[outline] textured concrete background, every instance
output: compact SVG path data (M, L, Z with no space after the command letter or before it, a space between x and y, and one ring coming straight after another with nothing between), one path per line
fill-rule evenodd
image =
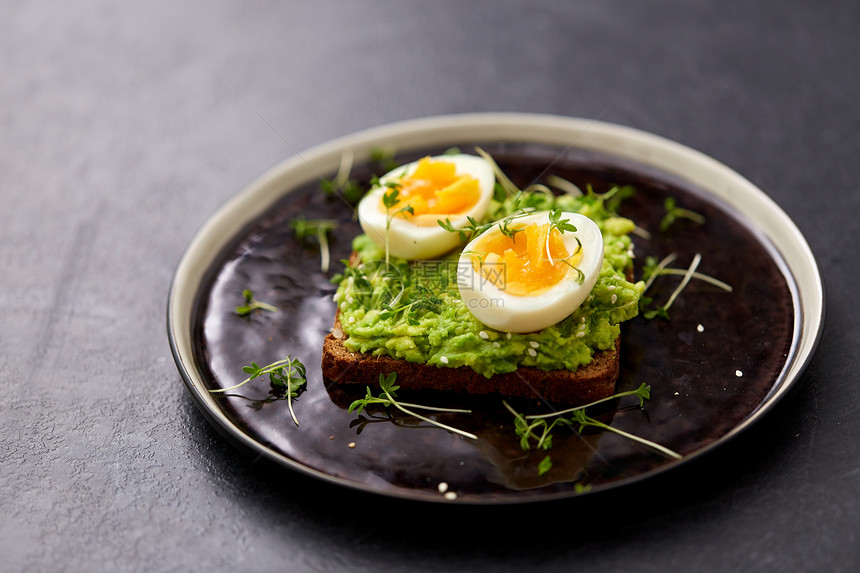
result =
M223 2L0 1L0 373L5 397L0 404L0 570L9 571L478 571L850 571L860 562L858 330L860 131L860 9L853 1L729 3L636 2ZM740 440L655 483L582 502L511 508L429 507L356 494L247 459L218 435L195 408L170 357L165 331L165 305L171 274L196 230L247 183L287 156L337 136L396 120L468 111L528 111L596 118L658 133L714 156L758 184L795 220L817 256L828 287L828 321L817 355L795 391Z

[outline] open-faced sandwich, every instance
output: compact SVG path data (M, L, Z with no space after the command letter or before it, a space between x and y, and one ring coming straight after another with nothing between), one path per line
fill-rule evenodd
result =
M364 232L353 240L353 253L340 277L335 299L339 307L334 326L324 342L322 368L324 376L334 383L372 385L382 376L394 372L402 389L429 389L539 398L546 401L581 404L613 395L619 368L620 324L636 315L643 284L631 282L633 222L616 214L609 201L612 194L553 192L539 184L519 191L483 152L481 156L460 154L427 157L391 171L376 182L358 206L358 218Z

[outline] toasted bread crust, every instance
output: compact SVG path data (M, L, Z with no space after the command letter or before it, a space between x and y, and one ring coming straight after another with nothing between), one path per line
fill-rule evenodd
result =
M352 352L343 345L344 339L330 334L324 339L322 362L322 375L335 384L362 384L377 387L380 374L397 373L397 383L402 389L415 390L427 389L478 394L498 393L505 396L535 398L551 402L577 405L584 404L610 396L614 393L620 362L619 339L615 340L615 348L596 353L591 362L575 371L561 370L547 371L531 367L522 367L513 373L497 374L488 378L466 366L451 368L410 362L388 356L376 356ZM336 319L334 331L343 332Z

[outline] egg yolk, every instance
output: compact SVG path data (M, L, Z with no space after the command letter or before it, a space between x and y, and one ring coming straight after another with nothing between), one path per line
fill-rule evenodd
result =
M493 233L476 245L472 261L474 269L483 278L508 294L520 296L534 296L552 287L565 278L572 267L576 265L581 258L581 252L577 251L572 256L565 246L561 232L547 224L530 224L520 229L516 229L512 238L500 232Z
M461 215L476 204L480 198L479 181L469 175L456 175L456 166L453 162L432 160L428 157L420 160L414 172L398 181L398 202L388 211L398 217L406 219L418 226L436 226L439 219L448 216ZM385 207L380 200L380 208L384 213ZM411 213L406 211L407 206L411 208Z

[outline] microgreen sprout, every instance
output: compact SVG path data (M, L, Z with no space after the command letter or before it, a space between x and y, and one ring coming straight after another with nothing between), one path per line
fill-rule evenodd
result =
M356 411L358 415L369 405L376 404L385 407L393 406L397 409L406 414L433 425L470 439L477 440L477 436L423 416L409 409L409 408L426 410L447 413L456 413L471 414L470 410L433 407L401 402L396 399L396 393L399 388L396 384L397 372L393 372L387 375L379 374L379 385L381 392L377 397L373 396L371 389L367 386L365 398L354 401L348 408L348 412Z
M552 229L558 229L560 233L571 232L576 232L577 228L569 222L569 219L561 219L562 213L561 209L555 209L549 213L550 229L550 233Z
M544 184L534 183L521 190L511 181L505 173L498 165L489 153L479 147L475 147L476 152L489 163L495 174L497 183L494 191L494 198L500 202L507 198L520 196L538 197L542 194L553 198L553 192Z
M468 237L468 232L464 229L459 229L454 227L449 218L444 219L446 220L437 220L437 224L446 231L454 233L454 232L458 233L461 242L465 242ZM475 221L473 218L469 217L470 221Z
M297 396L299 391L306 383L306 367L297 359L288 357L263 367L261 367L253 361L250 366L243 366L242 371L249 375L245 380L231 387L210 390L210 393L221 393L234 390L261 376L268 375L270 382L274 387L283 388L287 397L290 414L295 424L299 425L292 406L292 398Z
M578 274L575 280L578 284L582 285L586 279L585 274L582 270L575 266L570 263L565 259L561 261L566 264Z
M398 164L395 158L395 149L392 147L386 147L382 148L374 148L370 150L369 155L371 161L384 173L388 172L398 167Z
M539 462L538 467L538 475L543 475L550 471L552 467L552 462L551 458L548 454Z
M646 281L643 290L643 292L647 291L656 279L661 274L663 269L664 269L678 258L676 253L671 253L658 262L654 257L649 257L646 259L646 263L643 269L643 277Z
M665 304L656 308L649 310L644 313L644 317L649 320L659 317L669 320L668 311L681 292L686 288L701 260L701 255L697 253L694 257L690 266L684 274L683 279L670 296Z
M582 410L578 410L573 413L573 421L579 424L578 432L581 433L584 428L589 426L612 432L653 449L667 457L677 460L683 459L680 454L672 450L654 442L629 433L599 421L589 416Z
M520 439L520 446L522 450L527 451L531 449L533 444L536 449L549 450L552 446L552 431L556 425L571 425L570 421L564 418L558 417L549 422L545 418L531 419L519 413L505 401L503 399L503 405L515 417L515 433Z
M623 201L632 197L637 193L635 187L629 185L625 186L615 186L602 195L595 192L589 183L587 186L587 193L584 193L580 187L573 183L556 175L552 174L547 176L547 183L553 187L572 197L581 197L586 195L602 200L606 210L613 215L618 216L618 209ZM646 239L650 239L650 233L637 225L635 225L631 233Z
M501 223L499 223L499 228L501 233L510 239L515 242L515 238L516 234L524 231L521 229L511 229L509 226L511 222L511 219L506 219Z
M668 267L678 256L673 253L658 262L655 257L647 257L643 270L643 279L646 280L645 287L646 291L658 276L669 275L675 275L682 276L687 273L687 269L675 268ZM733 287L725 282L711 276L698 272L693 272L692 278L708 283L727 292L733 292Z
M561 209L555 209L549 213L550 226L547 235L545 247L547 258L553 264L555 261L551 254L550 243L551 234L554 229L558 230L561 235L567 232L576 232L577 228L567 219L561 219L562 213ZM569 266L578 273L576 280L579 284L583 284L585 279L585 275L582 270L570 263L568 260L578 254L582 249L582 242L578 237L574 236L578 246L568 258L561 261Z
M520 192L519 188L512 182L498 165L489 153L479 147L476 147L476 152L489 163L495 174L498 185L504 190L507 196L513 196Z
M650 399L650 386L642 382L637 389L618 393L608 397L580 406L573 407L568 409L552 412L547 414L533 415L526 416L528 420L542 419L562 416L575 411L589 408L602 403L618 399L628 396L635 396L639 398L639 406L642 407L645 400Z
M354 205L358 203L364 193L362 186L355 180L349 177L352 168L353 156L352 152L346 151L341 156L341 160L338 171L333 179L322 179L320 182L320 187L325 194L329 196L340 195L349 205Z
M438 225L447 231L452 232L457 232L461 242L465 242L470 239L483 233L495 224L495 222L481 223L472 216L467 216L467 225L461 228L455 228L449 219L441 220L437 220ZM501 228L502 223L499 223Z
M575 184L557 175L551 174L547 176L547 183L553 187L558 189L568 195L575 197L580 197L584 194L580 188Z
M733 286L711 276L696 271L701 261L701 254L695 254L690 266L686 269L668 267L677 257L676 253L672 253L658 262L655 257L647 257L643 270L643 278L645 282L643 290L643 294L640 298L640 308L644 308L654 300L644 295L658 277L666 275L675 275L683 277L681 282L664 305L643 312L643 316L649 320L659 317L667 320L669 319L668 310L680 294L686 287L692 279L700 280L728 292L733 292Z
M687 219L702 225L706 221L704 216L691 210L683 208L677 206L677 200L673 197L667 197L664 201L664 208L666 212L660 223L659 227L661 231L667 231L674 222L679 219Z
M330 252L328 240L328 233L336 228L338 224L337 220L329 219L311 219L298 218L290 220L290 224L294 231L295 237L302 241L309 237L315 237L320 244L321 268L322 272L328 272L330 264Z
M612 187L604 193L600 193L594 190L590 183L586 185L586 195L600 200L604 202L604 206L608 202L613 202L623 197L621 190L617 185Z
M443 302L442 296L447 290L447 275L441 275L440 283L441 292L435 293L425 285L417 284L403 285L400 292L391 302L382 305L382 311L379 316L383 320L387 320L392 317L402 313L409 325L416 326L421 323L418 319L423 312L429 311L438 313Z
M650 396L650 386L642 382L637 389L616 394L584 405L540 415L524 415L518 412L504 400L503 405L514 417L515 434L520 438L520 446L525 452L533 448L547 450L552 447L552 431L559 426L569 427L580 433L586 426L591 426L615 433L651 448L672 459L681 459L680 454L653 442L612 427L586 415L585 410L601 403L622 398L626 396L638 396L640 408ZM550 470L552 463L548 455L540 463L538 469L540 476Z
M278 308L268 303L257 301L250 289L243 289L242 294L245 304L236 307L235 312L240 316L246 316L257 310L264 310L272 312L277 312Z
M555 209L549 213L549 220L550 224L546 240L545 248L548 260L552 263L554 262L550 248L550 242L551 236L553 229L558 230L560 234L564 234L566 232L576 232L577 228L569 222L569 219L561 219L562 213L561 209ZM581 247L581 243L579 243L580 249Z
M636 193L636 188L630 185L620 186L615 185L611 190L611 195L605 199L604 203L607 210L613 214L617 215L622 202L633 197Z
M513 215L521 215L530 213L555 203L556 197L549 189L542 185L538 184L533 184L522 191L517 191L508 202L510 203L510 213Z
M391 211L400 202L400 193L401 183L390 181L384 183L375 177L371 183L375 186L382 186L386 188L383 194L382 203L386 210L385 243L385 258L386 266L389 262L390 242L390 228L393 218L402 213L405 218L405 214L414 215L414 210L411 205L407 205L394 212Z

